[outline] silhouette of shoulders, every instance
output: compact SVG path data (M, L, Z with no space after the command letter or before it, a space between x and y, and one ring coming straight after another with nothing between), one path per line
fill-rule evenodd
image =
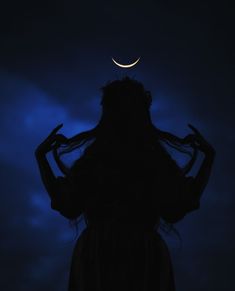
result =
M137 149L130 152L113 152L103 149L103 153L93 153L90 147L82 158L78 159L73 165L67 177L58 177L59 186L58 187L60 194L52 203L52 208L60 211L61 214L68 218L75 218L85 211L90 222L97 221L102 218L107 220L111 218L109 215L114 215L114 208L119 213L116 213L118 219L148 220L153 219L152 224L156 223L161 217L172 223L181 219L189 212L199 208L199 200L194 198L191 192L187 191L194 178L184 176L175 162L172 159L166 160L161 151L157 154L150 148L141 152ZM121 218L120 216L121 210L127 213Z

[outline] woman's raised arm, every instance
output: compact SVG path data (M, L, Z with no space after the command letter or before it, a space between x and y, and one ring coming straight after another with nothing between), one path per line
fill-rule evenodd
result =
M204 139L197 129L190 125L190 127L194 130L195 134L188 135L185 139L185 142L190 142L192 146L196 147L204 154L204 158L202 163L195 177L189 176L187 177L182 174L172 162L172 167L169 168L169 173L172 172L169 176L170 180L168 184L165 185L165 192L170 194L172 198L163 205L161 210L162 214L161 216L167 221L171 223L175 223L181 220L188 213L195 210L199 209L200 205L200 199L207 184L210 176L215 156L215 151L213 147ZM170 193L176 193L172 195Z
M60 176L56 177L53 172L45 155L43 156L37 156L37 159L40 171L42 181L51 200L51 208L59 212L60 214L69 219L75 219L81 215L83 208L84 202L83 204L82 199L80 196L84 193L81 193L83 191L79 191L80 193L77 193L77 188L74 184L74 180L71 175L64 177Z
M43 183L50 198L54 198L56 196L57 190L57 185L56 187L57 180L53 172L47 159L46 155L37 155L36 158L39 168L41 179Z
M56 132L64 125L60 124L55 128L52 131L44 141L39 145L35 151L35 155L39 168L41 178L44 185L47 191L48 195L52 198L54 198L56 194L57 190L57 180L51 168L47 159L46 154L49 152L60 143L68 141L66 137L60 134L56 134Z
M75 188L72 181L71 177L57 177L55 176L47 159L46 154L62 143L66 143L67 139L65 136L55 133L62 127L62 123L52 130L52 131L49 135L37 148L35 152L35 156L38 164L41 178L47 192L51 199L51 208L58 211L65 217L69 219L74 219L78 217L81 213L81 205L76 205L73 200L72 194Z
M214 148L210 145L196 128L189 124L189 127L196 133L187 137L189 138L187 139L191 139L192 143L204 154L204 158L198 172L193 181L191 190L194 194L196 199L200 199L201 196L208 182L211 173L213 162L214 164L215 153L216 153Z

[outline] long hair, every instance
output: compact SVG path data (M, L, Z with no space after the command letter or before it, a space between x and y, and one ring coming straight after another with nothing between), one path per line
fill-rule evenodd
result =
M173 134L159 129L151 122L150 109L152 102L152 97L150 92L145 89L142 83L128 77L122 79L109 82L101 89L103 93L101 102L102 110L102 115L97 125L92 129L79 133L68 139L68 143L60 146L62 150L58 153L57 148L53 149L54 157L61 171L66 175L69 173L70 169L62 162L60 158L63 154L68 153L83 146L87 146L84 154L88 155L92 152L97 151L107 144L111 146L110 140L121 142L131 142L131 139L142 146L150 146L157 151L160 149L165 161L170 166L180 170L183 175L186 175L192 167L197 157L197 150L190 145L185 143L184 139L180 138ZM175 161L167 151L164 144L169 146L181 152L190 156L189 162L184 167L179 167Z

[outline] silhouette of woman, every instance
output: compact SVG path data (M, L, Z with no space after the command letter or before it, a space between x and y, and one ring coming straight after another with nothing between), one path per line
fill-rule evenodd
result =
M188 125L194 132L182 138L156 128L151 122L150 109L152 98L150 92L146 91L141 83L135 80L126 77L121 80L110 82L103 87L102 106L102 116L97 126L90 130L78 134L69 139L56 132L61 128L62 124L56 127L51 133L37 148L35 152L42 180L51 199L51 207L59 212L68 219L73 220L84 214L87 226L78 239L73 252L68 291L118 291L122 290L137 291L174 291L175 287L171 261L167 246L161 236L157 231L160 225L160 219L171 225L180 220L188 213L199 208L200 204L200 198L208 181L216 152L195 127ZM164 143L192 156L190 160L184 167L179 167L166 149ZM86 147L83 153L69 169L61 160L60 156L82 146ZM64 176L55 177L45 156L49 151L53 151L55 159ZM195 176L186 176L195 162L198 149L205 155L199 170ZM58 147L65 149L58 153Z

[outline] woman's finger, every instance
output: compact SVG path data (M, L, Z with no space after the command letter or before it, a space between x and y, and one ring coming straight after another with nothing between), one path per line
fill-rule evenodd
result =
M49 136L54 135L62 126L63 128L63 124L59 124L58 126L53 129Z
M64 124L60 124L56 127L55 127L47 137L45 140L45 142L50 140L55 134L63 125Z
M190 124L187 125L193 130L193 131L199 135L201 135L199 131L193 126Z
M55 139L58 141L66 143L68 142L68 138L61 134L57 134L56 136L55 134Z
M189 123L189 127L191 127L194 131L196 134L197 135L199 144L203 145L204 146L210 146L208 142L207 141L199 131L191 125Z
M37 154L40 153L45 154L50 151L55 147L59 147L62 143L66 144L67 143L69 139L63 135L61 134L55 134L56 131L60 128L61 128L62 124L58 126L57 126L47 138L38 146L36 150Z
M48 137L48 139L46 141L47 144L51 144L55 142L60 143L67 143L68 141L68 140L64 135L60 134L58 134Z
M193 126L190 124L187 125L195 132L195 134L199 137L197 138L202 139L200 140L205 142L206 141L202 134L198 131L200 130L198 130Z
M195 141L196 137L196 135L194 134L190 134L186 136L183 138L183 143L188 143L194 141Z

